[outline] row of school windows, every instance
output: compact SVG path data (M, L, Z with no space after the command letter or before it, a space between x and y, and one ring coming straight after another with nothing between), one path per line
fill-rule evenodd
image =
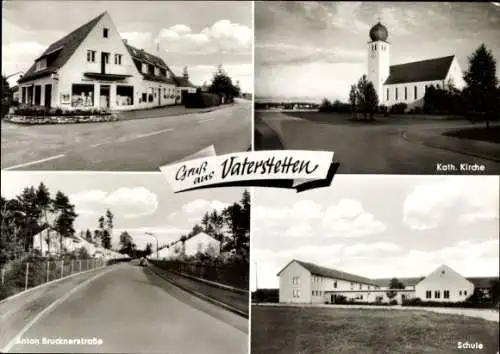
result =
M450 291L448 290L444 290L443 293L443 298L445 299L449 299L450 297ZM436 299L440 299L441 297L441 293L439 290L435 290L434 293L434 298ZM432 297L432 292L431 290L427 290L426 293L426 299L431 299ZM459 291L459 296L467 296L467 291L465 290L463 291Z
M409 91L408 87L404 87L404 100L408 100L410 89ZM413 98L416 100L418 96L418 87L415 85L413 89ZM394 99L396 102L399 98L399 91L397 86L395 89L394 87ZM390 99L390 88L386 88L386 100L389 101ZM424 88L424 96L426 90L428 86L427 84ZM439 84L436 85L437 89L441 88Z
M316 284L324 283L329 279L322 277L312 276L312 282ZM299 276L295 276L293 277L292 278L292 284L297 285L301 284L300 283L300 278ZM350 289L353 290L355 285L355 283L354 282L350 282ZM336 279L333 283L333 287L337 289L338 284ZM364 284L358 284L360 290L362 289L363 285ZM371 290L371 286L369 285L368 284L367 289L367 290Z

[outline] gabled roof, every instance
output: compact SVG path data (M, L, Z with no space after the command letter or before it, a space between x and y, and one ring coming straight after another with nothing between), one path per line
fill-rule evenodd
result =
M409 278L397 278L397 280L401 282L406 287L410 286L414 286L420 282L421 280L425 278L426 277L411 277ZM374 279L373 281L378 285L381 287L389 287L392 278L380 278L378 279Z
M405 83L416 82L421 82L439 80L444 80L448 73L453 60L455 56L448 56L446 57L438 58L390 66L389 76L385 82L385 85Z
M183 87L189 87L196 88L196 86L190 82L190 81L188 78L180 76L175 76L174 80L175 80L178 86Z
M124 43L128 51L132 58L142 63L150 64L158 67L162 69L167 70L171 74L170 78L156 76L151 74L145 73L139 70L140 74L147 80L154 81L163 82L171 84L175 84L172 72L164 61L159 57L154 55L147 52L142 49L138 49L130 45L124 41Z
M48 75L55 72L63 66L68 60L98 22L106 13L106 11L90 21L59 40L51 44L37 60L52 55L56 56L55 60L46 68L39 71L35 71L36 65L36 61L31 67L25 74L25 75L17 81L20 83Z
M370 285L379 285L371 279L340 271L316 265L312 263L305 262L297 260L293 260L285 266L278 274L279 275L287 266L293 262L297 263L308 270L311 274L320 276L342 280Z

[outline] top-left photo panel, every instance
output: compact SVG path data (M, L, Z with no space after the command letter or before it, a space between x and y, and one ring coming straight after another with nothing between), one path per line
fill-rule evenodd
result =
M160 167L182 160L206 148L218 155L252 150L253 57L253 4L249 1L199 1L8 1L2 1L2 79L1 170L19 170L160 171Z

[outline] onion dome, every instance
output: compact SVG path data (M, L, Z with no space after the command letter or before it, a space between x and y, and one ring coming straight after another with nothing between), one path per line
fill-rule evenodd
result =
M371 28L369 34L372 41L387 41L388 36L388 32L386 27L379 22L376 25Z

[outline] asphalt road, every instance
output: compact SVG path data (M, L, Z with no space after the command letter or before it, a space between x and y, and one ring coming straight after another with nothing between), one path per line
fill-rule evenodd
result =
M237 103L209 112L167 116L167 109L158 109L147 112L136 112L143 118L105 123L95 123L58 125L25 126L2 122L1 168L16 170L79 170L102 171L159 171L159 167L176 161L213 144L217 155L248 150L251 145L251 101L239 100Z
M286 149L335 151L334 159L341 164L337 173L348 174L483 174L494 175L500 173L500 163L492 160L472 156L448 150L431 147L419 142L405 139L403 132L425 132L432 128L441 129L446 126L452 128L457 126L455 122L440 122L424 121L420 123L413 121L405 121L399 123L366 125L338 123L327 124L314 122L277 112L262 112L258 114L260 119L256 119L256 131L258 124L268 126L260 129L274 132ZM438 164L451 164L459 167L460 163L482 164L486 167L484 172L441 171L437 169ZM275 149L276 146L255 145L256 150Z
M102 340L102 345L46 345L16 344L8 352L50 353L67 352L112 353L124 352L131 353L156 353L179 354L203 353L224 354L246 354L248 350L248 320L202 300L180 289L154 274L148 269L130 264L114 265L112 270L101 275L79 289L28 328L21 337L21 341L50 339L93 338Z

